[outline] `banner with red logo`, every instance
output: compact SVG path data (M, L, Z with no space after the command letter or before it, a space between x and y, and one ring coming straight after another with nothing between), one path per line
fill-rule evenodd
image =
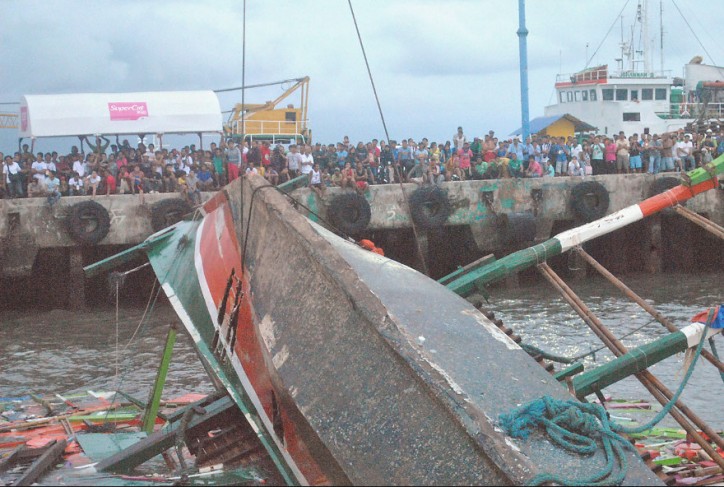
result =
M144 117L148 117L148 110L146 102L109 102L108 107L111 121L133 121Z

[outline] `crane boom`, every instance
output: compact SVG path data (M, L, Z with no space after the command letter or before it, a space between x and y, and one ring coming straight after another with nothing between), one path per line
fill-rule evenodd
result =
M311 135L308 125L307 117L308 93L309 77L305 77L274 82L251 85L241 88L231 88L215 91L218 93L260 87L279 85L292 82L295 83L275 99L263 103L247 104L236 104L230 112L225 129L228 135L247 136L266 139L297 139L308 140ZM295 108L291 105L285 108L276 109L277 105L298 90L301 96L299 108Z

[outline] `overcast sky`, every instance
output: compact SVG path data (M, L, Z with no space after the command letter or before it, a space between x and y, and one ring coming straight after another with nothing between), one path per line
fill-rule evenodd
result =
M0 5L0 101L17 101L22 94L214 89L240 86L242 66L242 1L210 0L137 0L51 1L1 0ZM514 0L352 0L391 138L412 137L442 141L450 139L459 124L469 136L480 135L491 129L506 135L520 126L520 94L518 68L518 2ZM348 134L353 142L385 137L346 0L247 0L246 80L248 85L310 75L309 117L316 141L335 142ZM581 69L603 40L626 0L527 0L527 14L531 119L542 115L544 106L553 102L553 86L557 72L570 73ZM724 63L724 41L716 26L724 16L724 1L664 0L665 67L680 76L684 64L696 55L704 55L706 63ZM619 57L620 23L616 25L591 63L615 65L614 58ZM656 37L655 66L659 70L659 0L649 0L651 11L650 35ZM247 91L247 102L262 102L280 95L283 87ZM0 130L0 150L11 150L14 131ZM240 92L219 95L223 110L240 101ZM630 0L623 14L625 26L635 17L637 0ZM708 57L677 11L677 4L714 60Z

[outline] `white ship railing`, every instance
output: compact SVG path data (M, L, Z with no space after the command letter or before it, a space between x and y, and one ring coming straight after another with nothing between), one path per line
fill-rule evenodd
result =
M672 71L668 70L647 72L629 71L610 71L606 69L600 69L574 73L558 74L556 78L556 83L566 83L573 82L598 81L603 81L607 79L665 79L671 77Z
M719 102L717 103L708 103L705 108L704 103L683 103L675 105L671 111L665 112L655 112L657 116L663 119L696 118L702 117L704 119L724 119L724 103Z

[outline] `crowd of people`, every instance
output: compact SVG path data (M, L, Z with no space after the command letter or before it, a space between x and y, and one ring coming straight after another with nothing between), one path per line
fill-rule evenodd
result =
M51 206L62 196L85 195L139 194L161 192L178 192L194 204L200 203L200 191L213 191L244 174L259 174L274 184L281 184L303 174L308 175L310 187L321 196L328 186L349 187L363 192L369 185L408 182L424 184L481 179L570 176L687 171L707 163L724 152L724 133L689 134L682 131L665 134L619 134L611 137L598 135L583 138L534 135L524 142L517 138L499 139L492 130L485 136L468 139L461 126L451 139L443 143L409 139L351 143L348 136L336 144L292 144L287 147L256 140L240 142L229 140L211 144L208 150L198 149L193 145L179 149L160 149L140 143L134 148L126 141L119 145L111 145L107 138L99 137L87 143L91 150L85 154L75 146L65 156L55 152L33 154L26 145L17 153L0 156L3 162L3 198L46 197Z

